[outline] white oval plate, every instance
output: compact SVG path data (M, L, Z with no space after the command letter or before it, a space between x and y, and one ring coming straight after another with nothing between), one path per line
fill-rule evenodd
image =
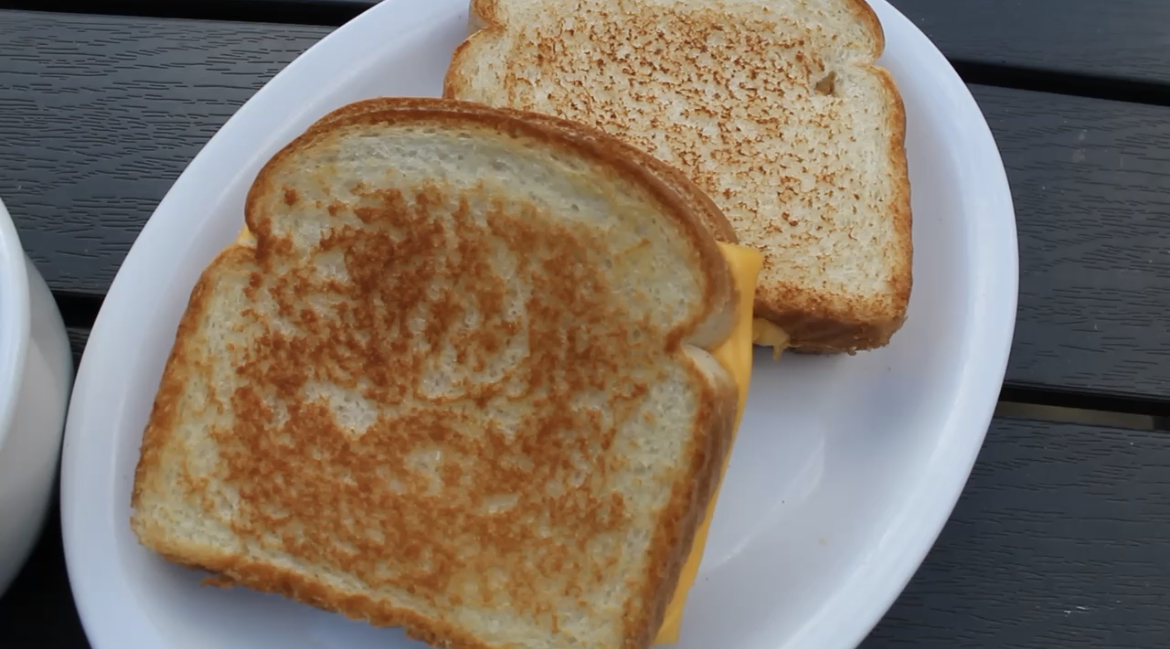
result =
M837 649L857 646L894 600L921 562L950 513L976 458L1000 390L1014 325L1017 290L1017 252L1013 208L1002 164L988 126L964 84L924 35L883 0L874 0L888 39L882 63L893 72L905 99L914 215L914 285L907 323L887 348L850 357L786 357L773 365L760 350L749 401L697 583L686 608L679 649ZM240 228L245 193L262 163L325 112L354 100L381 95L437 95L452 50L466 34L467 0L386 0L315 45L263 88L232 118L195 158L154 213L121 268L92 331L74 390L64 453L62 498L65 550L77 606L94 649L420 647L395 629L377 629L258 592L200 587L201 575L169 564L139 546L129 527L129 499L141 435L180 315L200 271Z

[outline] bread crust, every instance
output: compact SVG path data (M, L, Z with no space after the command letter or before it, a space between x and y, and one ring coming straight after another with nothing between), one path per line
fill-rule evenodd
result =
M236 244L225 249L201 274L179 325L144 434L132 495L132 526L142 543L174 562L215 573L217 585L242 585L261 591L279 593L305 603L382 626L403 626L412 637L453 649L498 649L447 623L316 582L297 573L243 557L185 543L169 536L165 524L142 512L145 494L160 487L162 454L178 452L171 443L178 427L183 387L200 368L198 334L214 284L242 262L280 252L268 244L272 236L271 219L259 205L268 197L284 190L272 179L276 169L288 158L339 129L404 120L445 126L471 123L503 133L520 133L570 155L599 162L604 168L645 188L662 206L695 251L705 281L702 305L692 318L676 327L666 344L711 349L729 336L738 298L733 277L710 229L710 223L726 222L716 206L686 178L652 158L595 130L570 122L451 100L394 98L360 102L329 114L276 154L260 171L245 201L245 222L257 241L255 246ZM647 571L638 596L625 612L622 649L642 649L652 642L676 585L682 565L713 492L732 437L738 388L725 372L709 373L694 364L687 367L702 390L687 477L677 482L655 529Z
M678 339L710 349L729 336L737 298L735 284L726 261L717 247L716 229L728 237L734 237L734 231L717 206L682 173L610 135L577 122L523 111L490 107L472 102L443 98L380 98L355 103L323 118L273 156L260 171L245 200L245 224L260 241L269 234L268 224L258 216L257 203L267 193L276 191L270 178L272 171L283 161L331 130L358 125L401 120L433 121L437 124L471 122L506 133L521 133L569 154L595 160L622 177L633 179L648 189L677 223L697 252L706 278L703 314L725 314L711 332L698 331L701 322L688 323L677 330ZM368 111L360 105L371 101Z
M682 172L639 149L590 126L548 115L502 107L497 107L493 109L519 120L557 131L574 133L576 137L599 141L614 154L631 160L653 174L673 191L702 208L698 210L702 221L718 241L726 243L738 243L738 238L732 225L717 205ZM393 109L398 102L397 98L381 97L352 103L330 112L315 122L308 131L326 129L340 121L386 109ZM452 101L454 105L478 110L478 103Z
M866 0L846 0L850 5L855 17L861 22L865 24L873 40L874 45L871 58L875 60L881 56L885 49L884 31L876 13Z
M889 109L887 124L890 169L889 180L894 190L887 210L894 229L894 258L890 260L892 281L887 294L878 302L856 303L847 299L828 302L809 301L797 290L777 295L763 295L763 290L757 293L754 310L756 315L776 324L789 334L793 351L809 353L847 353L883 347L904 324L912 288L912 267L913 253L911 191L905 147L906 119L904 104L892 75L884 68L875 65L871 68L881 81L886 92ZM776 305L799 305L799 308L777 309Z
M188 374L199 368L200 364L189 351L187 343L195 334L215 277L215 269L225 264L230 264L241 252L238 246L230 246L218 254L204 271L190 293L187 306L180 320L173 345L167 360L144 432L131 495L131 509L138 509L145 491L154 486L152 482L158 476L161 456L167 444L170 433L178 424L178 401ZM134 529L139 535L148 534L147 521L133 517Z

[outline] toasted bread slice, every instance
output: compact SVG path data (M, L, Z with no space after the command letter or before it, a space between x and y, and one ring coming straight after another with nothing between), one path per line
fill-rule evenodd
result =
M665 182L610 138L584 127L444 100L398 99L342 109L284 148L260 171L245 203L249 236L222 252L204 271L190 297L145 431L132 496L134 531L144 545L173 561L216 573L215 581L275 592L378 625L395 625L432 644L461 649L647 647L657 632L730 443L737 398L734 380L709 352L730 336L737 298L729 268L706 224L719 220L697 190Z
M738 0L724 4L701 0L471 0L473 34L455 51L445 82L445 96L555 115L598 127L681 169L716 201L733 225L740 243L760 249L766 256L755 300L755 314L783 328L795 349L822 352L852 351L883 346L903 323L911 289L911 211L904 143L905 118L901 98L888 72L874 63L884 47L881 25L863 0Z

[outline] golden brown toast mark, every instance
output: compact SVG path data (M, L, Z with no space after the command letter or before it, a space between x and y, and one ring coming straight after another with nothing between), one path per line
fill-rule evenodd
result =
M287 268L264 287L264 297L278 305L299 335L267 332L237 371L246 382L232 397L238 425L217 435L229 482L240 490L242 518L234 532L261 543L266 532L284 537L284 551L307 563L331 565L375 586L387 584L440 600L467 588L460 580L477 579L483 592L497 590L487 581L495 566L512 564L513 584L540 583L540 575L585 571L593 581L606 579L605 557L590 565L563 565L559 557L575 555L574 547L532 552L533 539L519 544L524 529L572 527L583 531L581 542L617 529L625 522L621 496L598 502L586 491L580 498L563 468L567 458L604 452L614 432L571 405L580 390L596 390L646 350L631 340L632 330L591 268L569 263L585 244L601 253L606 242L589 235L532 226L534 215L498 210L487 215L486 226L475 222L463 206L454 213L460 255L454 264L444 244L445 234L427 210L452 200L436 185L409 199L395 192L369 193L370 206L357 208L366 221L392 225L407 236L401 240L369 230L343 230L323 240L318 253L343 250L350 283L322 282L308 266ZM524 328L534 357L496 383L466 386L461 397L485 404L502 398L542 402L511 439L502 431L489 430L481 440L459 433L459 420L447 407L449 401L430 398L418 381L430 352L451 341L459 364L482 364ZM358 439L337 445L348 434L338 427L328 404L305 401L302 390L310 380L359 391L373 404L420 404L416 412L378 421ZM504 312L505 280L492 272L492 244L501 241L522 261L516 279L534 287L526 309L531 313L561 313L563 317L523 323ZM432 495L430 484L394 448L442 447L442 492ZM474 515L495 492L520 494L513 508L488 515ZM340 306L335 317L304 306L307 293L337 296ZM465 538L483 544L477 557L460 557L449 552L459 546L431 540ZM380 548L397 547L404 570L396 574L382 574ZM623 399L638 400L645 386L631 385L616 389L619 401L609 404L620 417ZM426 290L440 273L463 281L437 297ZM551 480L564 482L566 496L549 509L544 485ZM275 431L275 414L263 404L275 398L289 409L288 421ZM461 326L471 296L482 321L469 331ZM539 592L511 592L512 602L540 602ZM532 565L517 563L516 548L523 545L536 560ZM407 319L425 313L426 325L416 334ZM261 259L260 277L275 277L278 273ZM281 484L281 476L298 475L297 489ZM387 487L387 473L402 482L401 492ZM519 380L524 392L509 393L509 379ZM491 465L469 463L484 457L496 458ZM277 244L260 234L260 248ZM416 378L414 386L401 384L406 376ZM252 386L274 386L269 395ZM589 478L605 476L604 464ZM360 524L348 517L362 511Z

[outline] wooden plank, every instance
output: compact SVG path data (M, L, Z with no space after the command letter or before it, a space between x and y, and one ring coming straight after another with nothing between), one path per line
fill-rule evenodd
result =
M921 569L861 649L953 647L959 649L1042 649L1083 647L1129 649L1162 649L1170 635L1170 543L1170 436L1160 433L1005 419L996 419L966 489L949 522ZM59 522L54 511L36 553L11 590L0 601L0 628L5 628L6 648L82 649L86 647L69 592L61 550Z
M1170 299L1170 121L1170 109L977 86L972 88L997 139L1009 176L1017 217L1021 276L1017 325L1008 378L1013 386L1045 387L1170 400L1170 332L1164 315Z
M264 82L331 30L327 28L63 15L0 11L0 140L0 194L13 216L26 248L53 289L103 295L139 230L184 167L214 133Z
M975 2L928 0L889 0L931 38L949 59L988 64L1025 67L1079 75L1090 75L1146 82L1170 83L1170 2L1158 0L982 0Z
M1170 32L1165 27L1170 19L1170 3L1158 0L983 0L979 2L941 2L937 0L889 0L937 44L952 61L1063 74L1107 82L1116 80L1170 86ZM337 25L355 16L380 0L178 0L164 4L132 0L117 0L100 8L105 13L142 14L154 16ZM51 0L43 5L56 10L91 10L90 6L68 0ZM28 0L16 0L7 6L34 8L41 6ZM1164 87L1157 94L1170 101L1170 87Z
M960 62L1028 69L1081 76L1086 75L1126 81L1169 85L1159 95L1170 101L1170 2L1160 0L982 0L975 2L931 0L888 0L929 36L949 59ZM356 14L380 0L233 0L239 5L295 7L306 4L339 8ZM1015 71L980 71L979 76L1010 76ZM1103 92L1118 92L1116 88Z
M67 333L74 363L75 372L79 368L85 346L88 341L89 329L74 327L67 327Z
M950 520L921 569L861 649L912 647L1047 649L1073 647L1162 649L1170 640L1170 543L1170 437L1163 433L996 419L965 491Z
M7 12L0 18L0 102L0 194L9 205L26 245L52 287L59 292L103 295L142 224L186 163L237 107L278 68L325 33L324 29L276 25L124 18L102 18ZM998 139L1011 180L1017 210L1022 262L1020 311L1008 386L1110 394L1125 398L1170 400L1170 330L1164 324L1170 284L1170 172L1170 108L974 86L975 93Z
M982 0L976 3L932 0L888 0L937 43L940 49L952 60L1145 82L1170 83L1170 3L1160 0ZM281 8L288 12L313 7L338 10L340 16L357 14L380 0L216 0L191 0L182 4L215 6L225 17L232 15L232 6L261 18L270 11L279 16Z

